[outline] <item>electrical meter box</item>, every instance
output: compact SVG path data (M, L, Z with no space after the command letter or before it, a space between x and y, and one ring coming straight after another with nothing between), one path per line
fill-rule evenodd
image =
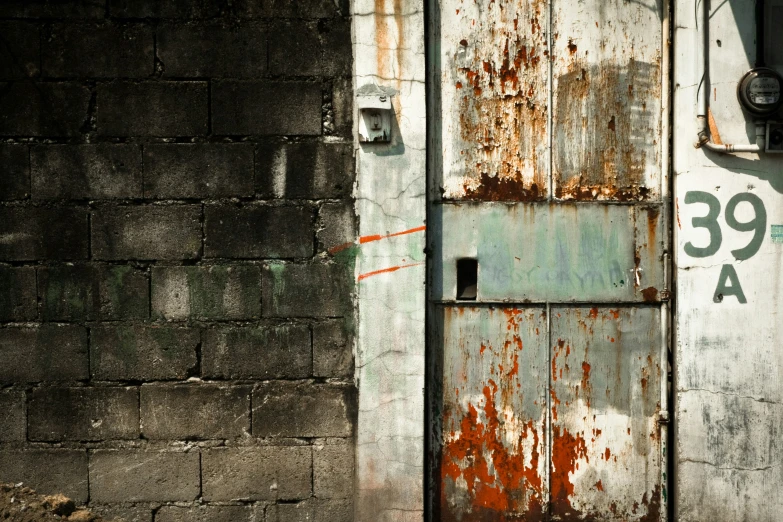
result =
M781 89L783 85L783 79L775 70L764 67L757 67L747 72L740 81L738 85L738 98L741 105L747 112L759 116L768 116L778 111L783 104L783 97L781 97Z

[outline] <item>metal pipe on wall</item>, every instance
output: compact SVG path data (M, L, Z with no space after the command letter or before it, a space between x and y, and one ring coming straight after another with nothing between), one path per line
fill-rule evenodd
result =
M697 30L697 52L696 70L702 72L696 76L701 78L700 85L697 90L697 141L693 144L697 148L704 147L712 151L722 153L740 153L744 152L757 153L764 150L766 129L764 124L757 122L756 127L756 144L715 144L711 139L708 123L708 98L706 92L709 75L709 33L708 29L709 21L709 11L706 4L708 0L697 0L696 24ZM757 42L757 47L763 47L763 42Z
M661 94L661 125L662 147L661 199L664 203L664 228L667 232L666 247L667 251L671 248L671 241L669 217L669 186L670 164L669 160L670 150L670 120L671 102L670 93L671 71L671 9L670 0L664 0L663 5L662 34L662 43L664 50L662 57ZM661 441L660 457L661 461L661 486L662 490L659 522L666 522L669 518L668 498L669 498L668 470L669 438L668 440L669 406L668 367L670 331L669 318L670 310L668 300L661 303L661 338L660 373L661 383L659 424ZM670 257L667 252L664 257L664 292L670 293L669 267Z

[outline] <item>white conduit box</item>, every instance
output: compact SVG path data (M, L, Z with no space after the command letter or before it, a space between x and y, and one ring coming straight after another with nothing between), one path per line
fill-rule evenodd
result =
M357 105L359 112L358 138L360 143L391 143L393 109L392 96L396 94L396 90L368 83L357 90Z

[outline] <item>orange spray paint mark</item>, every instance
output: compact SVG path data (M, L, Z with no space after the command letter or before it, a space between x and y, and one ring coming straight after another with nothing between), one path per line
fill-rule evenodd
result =
M425 231L427 226L422 226L398 232L385 235L373 235L361 236L359 239L359 243L362 244L388 238L405 235L413 233Z
M329 254L335 254L341 251L351 247L356 244L353 242L348 242L328 249Z
M365 273L358 276L358 282L370 277L381 274L386 273L394 272L401 269L406 268L424 265L426 263L422 262L421 263L417 263L405 265L401 265L378 270Z
M356 244L363 244L384 239L405 235L413 233L425 231L427 226L421 226L399 232L383 235L372 235L360 236L357 241L345 243L331 248L327 252L334 254Z

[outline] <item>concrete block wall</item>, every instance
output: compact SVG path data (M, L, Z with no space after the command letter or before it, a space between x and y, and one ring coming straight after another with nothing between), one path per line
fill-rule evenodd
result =
M355 403L352 349L355 250L335 247L354 241L351 56L348 0L6 0L0 8L0 482L23 482L45 493L61 492L103 515L128 522L353 521Z

